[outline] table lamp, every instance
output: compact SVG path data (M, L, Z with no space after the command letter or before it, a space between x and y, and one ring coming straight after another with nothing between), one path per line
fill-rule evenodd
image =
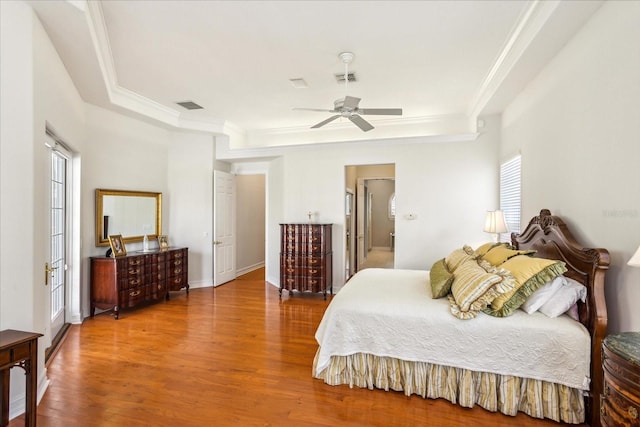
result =
M496 236L496 241L500 242L500 233L506 233L508 230L505 219L503 210L496 210L494 211L488 211L485 221L485 225L483 231L497 235Z

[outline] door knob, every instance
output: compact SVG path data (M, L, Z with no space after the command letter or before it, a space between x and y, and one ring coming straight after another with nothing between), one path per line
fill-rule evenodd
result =
M49 277L54 271L58 269L58 267L49 267L49 263L45 263L45 286L47 286Z
M222 241L218 241L216 240L212 243L215 245L219 245L223 243Z

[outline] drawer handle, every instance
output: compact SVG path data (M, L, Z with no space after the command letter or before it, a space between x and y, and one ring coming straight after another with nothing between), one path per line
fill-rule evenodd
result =
M315 280L311 280L310 283L311 284L316 284L319 282Z
M294 281L294 279L287 279L286 281L289 283L293 283Z
M286 272L292 273L296 270L290 268L286 270L288 271Z
M316 260L310 260L310 264L316 264L319 262Z
M177 260L175 263L175 265L181 265L182 263L182 261L181 260Z
M311 272L310 273L314 274L318 272L318 270L314 269L309 271Z
M134 291L130 292L129 296L134 297L140 295L141 291L139 289L138 291Z
M140 259L135 259L137 260L132 260L130 261L130 265L138 265L142 262L141 261Z
M600 412L602 417L605 417L606 415L606 410L605 406L601 406Z
M160 284L158 284L157 287L158 289L162 289L162 285Z
M180 252L179 254L175 254L174 258L181 258L182 256L182 255Z
M629 416L634 420L636 420L638 417L638 411L635 407L631 406L629 406L628 411Z
M174 283L180 283L182 278L180 277L174 279Z
M604 390L604 397L607 397L609 395L610 391L609 385L605 385Z
M174 273L179 274L177 273L181 273L182 269L180 268L176 268L175 270L174 268Z
M131 269L130 271L129 269L129 274L134 275L139 274L140 270L141 269Z
M141 282L138 280L132 280L128 283L130 284L133 285L137 285Z

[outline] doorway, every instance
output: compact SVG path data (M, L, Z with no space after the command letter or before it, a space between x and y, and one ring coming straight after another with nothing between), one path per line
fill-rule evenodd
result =
M345 173L346 193L348 201L351 188L355 188L355 201L349 213L349 203L345 203L345 218L347 222L345 229L345 255L347 263L346 280L358 271L367 268L393 268L395 261L394 253L395 247L395 164L381 164L379 165L363 165L345 166Z
M48 232L48 250L44 280L47 290L46 294L47 326L49 340L45 352L45 361L49 360L70 326L70 322L79 323L80 318L79 284L78 271L73 268L74 262L78 262L78 223L74 218L79 209L77 204L79 184L78 177L73 174L74 166L79 161L65 143L47 128L44 141L49 150L47 172L47 202Z

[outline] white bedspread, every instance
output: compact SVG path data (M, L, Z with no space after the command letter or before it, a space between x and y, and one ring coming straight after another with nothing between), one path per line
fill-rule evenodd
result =
M412 361L418 361L504 375L509 375L553 382L584 390L589 388L590 336L584 326L565 315L552 319L538 312L529 315L520 310L508 318L498 318L480 313L476 319L460 320L451 315L447 299L432 299L428 271L416 270L366 269L354 276L331 301L315 334L320 350L316 375L327 367L331 356L345 356L360 352Z

